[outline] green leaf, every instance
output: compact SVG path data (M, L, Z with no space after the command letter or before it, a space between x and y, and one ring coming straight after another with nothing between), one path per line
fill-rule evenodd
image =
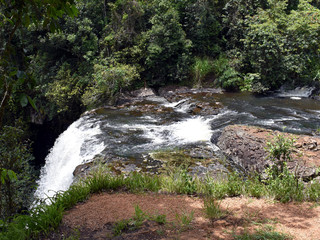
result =
M32 107L38 112L39 111L36 105L35 104L34 100L29 96L27 96L29 102Z
M11 170L8 170L7 173L10 181L11 180L17 180L17 177L15 172Z
M27 106L28 102L28 96L24 93L20 95L20 103L22 107L23 107Z
M74 6L76 5L72 5L71 9L73 14L73 16L77 16L78 14L78 9Z
M7 170L6 169L2 169L1 167L0 171L1 169L1 181L3 185L7 176Z

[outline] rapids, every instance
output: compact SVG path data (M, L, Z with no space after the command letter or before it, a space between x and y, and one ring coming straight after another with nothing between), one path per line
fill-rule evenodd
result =
M93 114L86 114L74 123L63 133L58 138L46 159L38 182L39 186L34 195L41 199L53 196L56 192L68 189L73 180L73 172L77 166L90 160L97 155L105 155L132 158L142 161L142 155L158 150L177 148L198 143L204 144L214 149L215 145L211 143L211 138L214 133L218 133L224 127L230 124L243 124L260 126L273 129L287 131L300 134L310 134L320 127L320 103L307 98L298 99L292 98L264 97L258 98L248 94L230 93L207 95L199 97L197 92L176 102L168 102L165 98L158 97L146 99L139 105L150 104L154 107L155 111L141 111L134 105L127 107L115 109L101 108ZM224 107L216 114L205 114L195 115L190 113L189 109L192 105L194 99L206 102L220 102ZM156 111L160 108L164 111Z

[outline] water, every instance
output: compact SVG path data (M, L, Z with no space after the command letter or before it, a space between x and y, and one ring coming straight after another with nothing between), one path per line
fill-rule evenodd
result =
M212 128L219 128L231 124L243 124L259 126L275 130L284 130L291 133L311 135L316 129L320 127L320 102L305 98L299 100L288 98L262 97L258 98L248 94L230 93L226 94L220 95L219 99L226 107L225 111L229 111L218 121L213 124ZM225 120L227 124L222 124Z
M154 104L160 109L164 108L168 110L162 112L154 111L145 112L137 110L137 106L132 106L126 109L111 110L103 109L95 115L89 115L81 118L72 124L64 133L60 135L46 160L46 164L42 169L38 188L35 195L42 199L55 194L55 192L68 189L73 180L73 171L79 165L91 159L98 154L105 156L129 157L139 159L146 153L161 149L170 149L178 147L183 147L199 143L214 147L209 140L213 133L221 131L223 127L232 124L243 124L259 126L272 129L281 130L302 134L310 134L320 127L320 103L309 99L276 98L272 97L259 98L246 94L216 94L210 97L206 97L204 101L220 102L225 106L218 114L210 115L194 116L188 113L188 109L193 101L188 98L188 102L184 99L175 103L170 103L160 98L150 99L145 104ZM195 94L196 100L203 99Z
M67 190L73 181L73 176L72 174L75 168L82 163L93 158L97 154L101 152L105 147L103 142L97 140L96 136L101 133L99 126L95 120L84 117L75 122L63 133L59 136L49 154L46 158L45 166L41 170L40 180L38 182L39 185L35 193L35 196L41 199L54 196L55 192Z

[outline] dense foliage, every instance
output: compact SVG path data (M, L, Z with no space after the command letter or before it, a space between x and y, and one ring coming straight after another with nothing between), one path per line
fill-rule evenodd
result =
M241 91L263 92L276 89L282 86L319 85L320 77L320 1L312 0L143 0L57 0L9 1L0 0L0 118L1 140L21 132L14 124L19 117L26 123L32 122L37 124L57 119L75 119L83 110L101 105L115 103L119 94L127 90L148 86L157 88L167 84L185 84L198 87L205 85L222 87L228 90ZM1 145L1 158L0 171L3 181L20 181L19 174L25 171L29 172L28 168L22 167L32 159L29 146L20 136L11 145ZM22 165L17 169L10 165L12 159ZM3 154L10 151L20 155L8 157ZM19 179L15 180L14 171Z

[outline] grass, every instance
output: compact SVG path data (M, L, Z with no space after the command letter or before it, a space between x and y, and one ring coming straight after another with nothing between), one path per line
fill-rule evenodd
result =
M193 211L189 213L176 214L176 220L178 224L178 226L180 230L180 231L184 231L190 228L190 225L192 221L194 218L194 211Z
M214 70L214 68L213 61L207 58L195 58L195 62L193 66L192 67L193 78L195 87L200 87L202 86L202 82L208 74L212 73Z
M204 210L207 217L209 219L212 221L225 217L228 213L226 210L222 210L220 206L221 205L221 201L219 201L211 197L208 197L204 199Z
M130 219L122 220L114 224L113 231L114 236L118 236L127 231L132 231L136 229L140 228L145 220L151 220L156 222L161 225L165 224L166 222L166 217L165 215L157 214L152 216L142 211L140 207L137 204L135 207L135 215Z
M218 199L240 195L244 195L256 197L267 197L276 199L282 202L310 200L311 201L319 201L320 193L320 182L314 182L304 187L300 182L290 176L280 176L263 183L257 178L244 179L237 174L230 174L227 180L218 181L209 177L202 181L195 177L190 176L186 170L182 168L171 169L167 174L155 175L150 175L139 173L133 173L126 177L122 175L114 175L110 173L103 166L86 179L70 187L67 191L58 193L50 200L52 204L48 205L41 201L38 206L22 215L16 216L9 222L1 222L0 227L0 239L8 240L15 239L34 239L47 235L54 230L60 225L64 212L80 202L82 202L89 198L91 194L108 191L151 192L164 192L186 194L195 194L207 197L206 204L207 213L208 217L213 219L221 217L224 213L219 207L219 203ZM191 215L179 216L181 225L188 225L192 220ZM138 223L146 216L136 207L135 221ZM147 217L161 223L166 223L165 216L157 215L159 216ZM117 227L121 229L121 225Z
M242 234L240 234L238 235L233 233L233 238L236 240L287 240L292 239L292 237L286 234L281 233L274 231L272 227L265 227L261 229L259 229L253 233L248 233L250 232L246 231Z

